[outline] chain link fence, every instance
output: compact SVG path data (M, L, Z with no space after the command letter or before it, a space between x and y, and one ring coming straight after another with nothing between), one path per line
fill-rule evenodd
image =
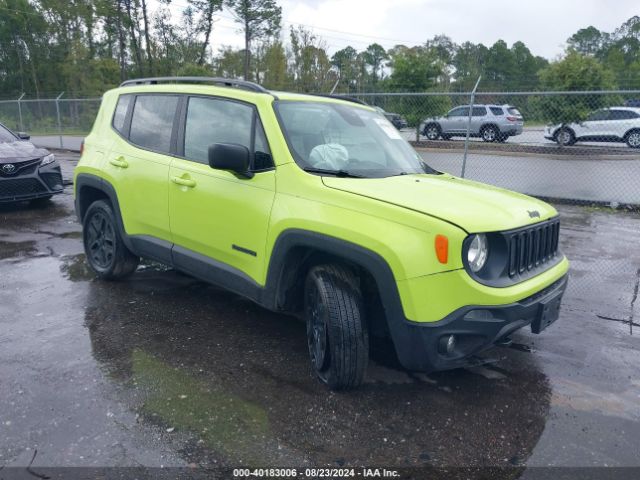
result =
M53 138L41 139L47 147L70 148L75 148L78 142L70 140L67 136L84 136L88 134L92 126L100 106L101 98L66 99L61 96L53 99L26 99L6 100L0 101L0 122L14 131L26 132L33 136L37 143L39 137L49 137L58 136L57 140Z
M553 201L612 207L601 211L580 209L576 207L563 207L563 241L592 253L582 258L572 258L571 294L578 298L599 298L601 282L623 282L631 291L619 295L633 296L633 285L638 283L640 268L636 257L623 253L640 245L640 148L640 91L585 92L480 92L471 102L471 93L375 93L354 95L358 99L382 110L405 138L411 142L427 163L438 170ZM69 99L60 96L52 99L21 99L0 101L0 122L14 130L30 133L34 143L45 147L78 149L82 138L90 131L100 105L100 98ZM615 247L604 253L593 237L584 237L579 222L592 221L597 216L600 225L605 225L602 235L614 235ZM603 305L620 299L601 298ZM599 281L592 280L595 271Z

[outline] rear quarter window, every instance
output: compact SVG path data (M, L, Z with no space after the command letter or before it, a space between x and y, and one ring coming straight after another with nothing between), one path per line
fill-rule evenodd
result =
M112 125L115 130L122 134L125 134L124 129L126 116L132 96L133 95L127 94L125 95L121 95L118 99L114 113L112 121Z
M495 115L498 116L503 116L504 114L504 112L502 108L500 107L490 107L491 112Z

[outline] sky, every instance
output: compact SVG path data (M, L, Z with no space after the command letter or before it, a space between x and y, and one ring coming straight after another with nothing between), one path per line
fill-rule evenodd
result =
M629 18L640 13L640 3L636 0L501 0L494 2L468 0L279 0L283 13L283 34L288 35L290 25L305 25L325 40L330 54L349 45L361 51L375 41L387 49L397 44L414 45L421 44L435 35L445 34L458 43L469 41L489 46L499 39L505 40L509 46L519 40L524 42L534 54L553 60L564 52L567 38L580 29L592 25L603 31L612 31ZM222 44L241 48L243 38L229 11L223 11L214 27L212 45L215 53ZM186 4L186 0L173 0L171 8L177 20L180 11Z

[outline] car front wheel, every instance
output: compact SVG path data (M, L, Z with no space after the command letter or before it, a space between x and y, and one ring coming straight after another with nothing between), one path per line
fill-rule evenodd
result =
M306 277L304 299L304 315L306 320L308 345L312 366L318 378L332 389L339 390L357 387L362 383L368 362L369 338L363 313L362 298L357 280L350 270L338 265L320 265L311 269Z
M574 144L576 140L573 131L568 128L561 128L556 135L556 142L561 146L570 146Z
M83 226L83 240L87 261L98 277L111 280L126 277L135 271L140 259L130 251L124 243L119 232L112 207L109 203L103 200L98 200L90 205L84 217Z
M433 141L438 139L439 137L441 132L439 126L435 124L428 124L424 129L424 134L427 138L429 140Z

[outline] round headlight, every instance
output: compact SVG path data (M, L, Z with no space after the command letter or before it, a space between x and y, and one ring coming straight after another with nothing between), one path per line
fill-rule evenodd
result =
M485 264L488 257L488 242L485 234L477 234L472 236L472 240L469 245L467 253L467 259L470 269L474 272L479 272Z

